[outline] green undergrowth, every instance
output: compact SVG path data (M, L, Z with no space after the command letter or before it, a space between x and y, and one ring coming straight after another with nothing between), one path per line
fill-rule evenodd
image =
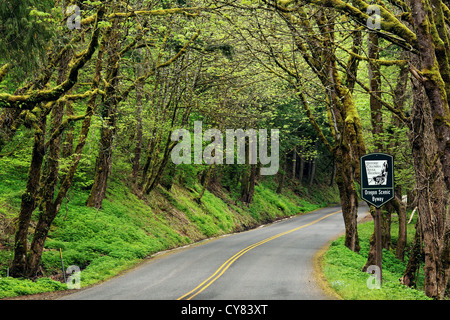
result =
M367 273L361 271L367 260L369 249L369 239L373 232L375 224L371 221L358 225L358 231L361 248L359 254L352 251L347 248L344 243L345 238L343 236L332 242L329 248L322 258L322 269L329 285L342 299L347 300L426 300L430 299L422 291L410 288L401 284L399 280L402 277L407 265L408 257L406 254L404 261L397 259L393 250L383 250L382 273L383 280L381 288L370 288L374 278ZM397 216L393 216L392 223L392 242L395 244L398 232L398 221ZM411 223L408 227L408 239L411 240L414 236L413 230L415 224ZM417 283L420 290L420 281L423 281L423 274Z
M7 270L13 258L14 224L20 208L20 198L25 186L26 166L15 166L14 172L4 171L0 182L0 298L66 289L63 278L60 256L61 250L65 267L75 265L81 269L81 288L106 280L131 267L158 252L190 244L208 238L246 230L274 220L314 210L331 204L337 201L336 189L319 188L309 191L286 187L280 195L276 193L276 182L269 178L261 181L256 185L253 202L248 206L240 202L235 194L219 186L214 186L205 192L200 202L195 200L201 189L198 184L187 188L175 183L169 191L159 187L149 195L141 198L135 195L127 183L117 178L112 178L101 210L85 207L89 191L83 184L76 184L61 206L60 211L53 224L45 245L45 250L42 256L41 278L36 281L7 277ZM39 213L36 209L30 231L30 240Z

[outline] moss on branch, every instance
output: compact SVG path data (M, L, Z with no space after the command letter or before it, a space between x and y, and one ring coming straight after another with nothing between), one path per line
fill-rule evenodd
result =
M135 16L160 16L174 14L182 14L190 16L195 16L203 9L199 7L194 7L192 8L176 8L166 9L146 10L142 10L123 12L115 12L110 14L105 17L108 21L112 20L116 18L127 18ZM81 20L81 25L88 25L95 22L95 15L92 15Z
M391 41L397 41L400 45L402 39L411 46L411 48L417 48L417 38L415 33L410 30L407 26L402 23L390 12L381 6L380 7L381 21L380 23L381 29L401 38L401 39L394 39L390 38ZM352 2L352 5L341 0L307 0L307 2L320 6L330 7L346 13L365 25L370 17L366 12L369 6L369 4L361 0L356 0ZM389 36L380 32L380 36L389 38Z

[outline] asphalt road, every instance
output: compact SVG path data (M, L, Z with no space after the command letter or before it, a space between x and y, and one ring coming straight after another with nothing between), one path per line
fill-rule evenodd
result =
M317 285L313 276L313 262L315 254L332 239L344 231L344 224L340 207L330 207L307 214L284 220L252 230L222 237L159 255L142 264L130 271L109 281L86 289L74 290L73 294L64 296L63 299L89 300L128 300L165 300L188 299L215 300L321 300L329 298ZM367 213L367 205L359 208L360 219Z

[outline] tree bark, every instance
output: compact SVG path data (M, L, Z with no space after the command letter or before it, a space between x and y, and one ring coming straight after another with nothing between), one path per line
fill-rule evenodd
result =
M298 179L301 185L303 183L304 169L304 165L305 161L304 161L303 157L299 156L300 163L299 168L299 172Z
M420 220L416 224L416 231L413 243L411 249L410 255L407 266L405 270L404 274L400 280L401 283L407 286L412 287L416 287L418 271L420 267L420 263L423 258L423 243Z
M296 171L297 163L296 158L297 160L297 155L296 148L294 148L292 152L292 179L295 179L296 175Z
M42 117L39 122L35 133L34 144L32 154L31 162L28 174L28 179L26 189L22 196L22 200L17 229L15 237L14 257L10 273L14 277L26 277L28 273L27 270L27 257L28 245L27 241L28 233L28 229L30 224L31 216L37 205L37 200L36 198L39 190L41 174L41 170L45 152L46 117Z
M45 242L50 226L59 210L59 205L57 208L53 201L56 185L57 187L59 168L59 157L61 149L61 137L59 136L50 141L46 167L45 170L45 175L41 184L41 211L35 230L28 257L28 277L32 277L36 276ZM52 132L58 128L62 122L64 110L64 104L58 102L58 106L55 107L52 112L52 122L51 126Z
M286 153L283 157L283 166L282 171L279 173L278 177L279 181L276 192L277 194L281 194L282 192L285 181L287 168L287 158Z
M252 202L254 194L256 181L258 166L257 164L252 164L251 166L250 179L248 197L247 202L250 204Z
M402 261L404 260L404 255L407 242L407 226L406 211L406 207L399 196L400 195L396 195L396 197L391 201L392 205L395 209L398 215L399 223L399 227L397 243L396 250L396 258Z
M381 213L382 233L382 248L388 250L390 249L391 243L391 215L392 215L390 211L380 211Z
M134 156L132 168L132 175L133 183L136 184L138 180L138 176L140 167L140 162L142 150L143 140L142 142L143 132L142 114L143 108L143 85L139 83L136 87L136 102L137 106L136 119L137 124L136 129L136 144L134 152ZM143 74L142 67L139 63L136 69L136 78L139 78ZM141 56L141 52L139 52L139 56Z
M211 164L208 168L203 171L200 182L202 186L202 189L199 195L195 198L196 202L200 203L205 191L206 191L208 185L210 181L212 168Z
M336 162L333 156L332 165L332 170L331 175L330 182L329 186L331 187L333 186L335 182L336 170Z
M70 126L67 130L64 136L64 140L62 148L62 158L66 158L70 157L73 153L73 149L74 145L73 146L74 136L74 130L73 126ZM67 102L66 105L66 115L69 117L74 115L74 111L73 106L71 102Z
M403 201L403 190L401 185L396 185L395 198L390 202L397 213L399 222L399 228L396 252L396 257L403 262L404 259L404 255L407 243L407 228L406 205ZM394 90L394 98L399 109L403 111L406 98L406 88L408 84L408 79L409 71L406 66L401 68L396 86ZM392 122L395 127L400 128L404 125L398 117L393 117ZM395 150L400 147L400 142L395 138L391 143L391 149ZM401 58L408 59L410 55L409 53L402 53ZM413 199L410 199L408 194L408 201Z
M120 31L118 28L117 20L112 25L107 51L109 56L107 63L109 67L106 79L108 84L105 90L107 94L102 103L100 113L102 117L103 123L101 130L101 135L99 145L99 152L95 167L94 182L87 200L87 206L101 209L103 200L106 196L107 183L112 169L113 143L116 130L117 107L118 103L117 95L119 68L119 54L120 46L119 37Z
M440 152L440 158L444 172L444 182L450 192L450 123L449 96L450 92L446 92L446 85L442 77L442 75L449 79L449 62L447 54L441 48L441 43L448 44L448 39L442 39L438 36L440 31L446 33L442 30L438 30L433 17L433 13L442 14L442 5L440 1L433 1L433 9L426 3L422 1L415 1L409 0L415 32L416 32L420 56L420 67L422 75L422 83L429 101L432 114L432 124L436 138L436 142ZM438 53L440 60L436 59Z
M312 165L310 178L309 183L309 189L311 189L313 185L316 173L317 162L317 158L315 157L312 161Z
M359 252L360 248L357 230L357 220L358 200L358 196L354 186L354 168L351 166L348 153L343 154L339 154L340 150L338 148L336 158L336 181L339 189L341 206L342 209L345 227L345 246L355 252Z
M51 226L59 211L60 207L70 188L84 148L90 128L91 120L95 108L96 95L93 95L87 103L87 108L83 123L81 127L79 138L71 164L61 177L61 181L58 185L59 160L59 154L65 152L61 145L62 140L61 136L53 137L49 142L48 162L46 167L45 176L42 185L41 213L36 226L28 258L27 266L27 277L34 277L37 275L45 243ZM51 127L54 132L61 125L64 112L64 104L61 104L53 109ZM92 89L97 89L99 84L104 46L102 45L98 53L96 67L92 87ZM67 68L69 60L61 61L60 80L62 80Z
M247 168L246 167L242 174L241 179L241 201L247 204L249 186L249 182L250 178L249 169Z
M446 278L447 270L444 269L445 265L443 261L445 199L445 185L442 165L440 161L438 146L432 122L432 111L429 103L425 96L424 91L418 81L413 79L414 90L413 94L414 98L412 118L412 129L410 137L411 143L413 150L413 162L416 175L417 197L417 204L420 223L423 236L425 262L424 273L425 271L424 290L427 296L439 299L443 297L448 279Z
M45 175L41 184L41 212L35 230L28 257L28 277L32 277L36 276L45 242L50 226L58 211L53 201L56 186L58 182L59 164L59 159L61 148L61 137L60 135L50 141L48 155L45 170ZM62 122L64 111L64 103L57 103L57 106L52 109L51 133L54 131L60 126Z

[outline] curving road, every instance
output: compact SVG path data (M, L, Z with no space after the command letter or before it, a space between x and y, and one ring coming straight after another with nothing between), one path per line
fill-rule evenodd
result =
M313 260L316 253L332 239L344 231L342 213L339 207L330 207L307 214L284 220L252 230L222 237L159 255L124 274L104 283L86 289L78 290L62 299L92 300L112 300L116 299L151 300L197 299L206 300L320 300L329 299L313 280ZM367 214L367 205L362 205L359 209L360 219Z

